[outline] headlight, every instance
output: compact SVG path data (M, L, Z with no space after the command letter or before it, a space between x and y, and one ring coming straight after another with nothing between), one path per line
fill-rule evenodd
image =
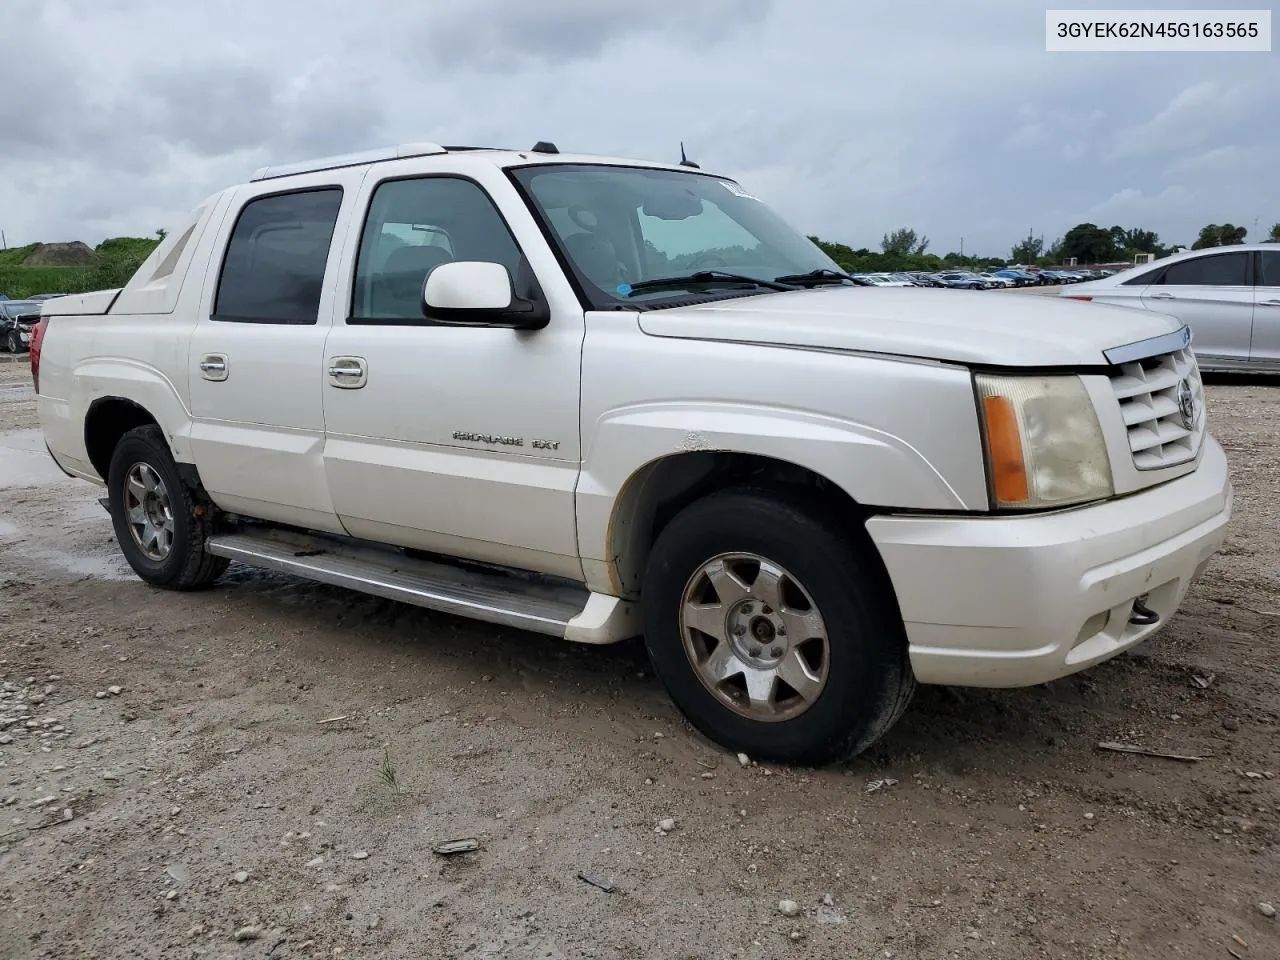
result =
M1113 478L1105 442L1095 409L1083 383L1077 376L1012 377L976 375L975 382L983 422L988 476L996 508L1048 508L1104 498L1113 495Z

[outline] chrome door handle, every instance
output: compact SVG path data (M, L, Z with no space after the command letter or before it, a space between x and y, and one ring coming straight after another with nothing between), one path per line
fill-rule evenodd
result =
M1168 300L1172 300L1177 298L1174 295L1166 293L1159 293L1151 295L1151 299Z
M205 379L213 381L222 381L228 378L228 368L226 356L221 354L208 354L203 357L198 365L201 372Z
M356 389L364 386L367 381L367 368L363 358L355 357L335 357L330 360L327 370L331 385L342 388L351 389Z

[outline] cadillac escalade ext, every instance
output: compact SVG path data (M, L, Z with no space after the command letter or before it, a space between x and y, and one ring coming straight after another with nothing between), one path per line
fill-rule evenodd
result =
M643 636L657 674L689 721L719 744L769 760L817 764L857 753L886 733L919 683L1000 687L1040 684L1088 667L1136 645L1166 625L1223 540L1233 498L1225 455L1207 431L1203 389L1186 327L1161 314L1009 294L860 286L737 181L682 164L564 155L548 144L517 152L420 143L260 171L210 198L167 236L124 288L46 302L32 352L41 423L51 454L66 473L103 485L121 551L143 581L180 591L209 585L234 561L590 645Z

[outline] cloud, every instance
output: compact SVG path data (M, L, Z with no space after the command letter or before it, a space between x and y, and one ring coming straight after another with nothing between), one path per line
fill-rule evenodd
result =
M1091 217L1188 237L1208 222L1280 219L1280 186L1267 161L1280 154L1280 128L1269 122L1280 77L1274 56L1045 53L1043 13L1017 0L975 0L963 5L907 0L880 9L854 9L839 0L576 0L435 0L424 5L385 0L228 0L200 5L143 0L3 0L0 29L9 50L25 51L30 68L9 75L0 105L0 223L11 243L147 233L180 220L193 205L261 165L420 139L525 147L545 138L568 150L674 161L681 139L703 168L738 178L806 233L875 248L884 232L906 225L932 238L931 249L1004 252L1031 227L1050 238Z

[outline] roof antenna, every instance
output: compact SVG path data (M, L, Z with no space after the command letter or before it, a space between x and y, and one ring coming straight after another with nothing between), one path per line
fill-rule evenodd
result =
M700 169L699 165L696 163L687 159L683 142L682 140L680 143L680 150L681 154L680 165L696 169Z

